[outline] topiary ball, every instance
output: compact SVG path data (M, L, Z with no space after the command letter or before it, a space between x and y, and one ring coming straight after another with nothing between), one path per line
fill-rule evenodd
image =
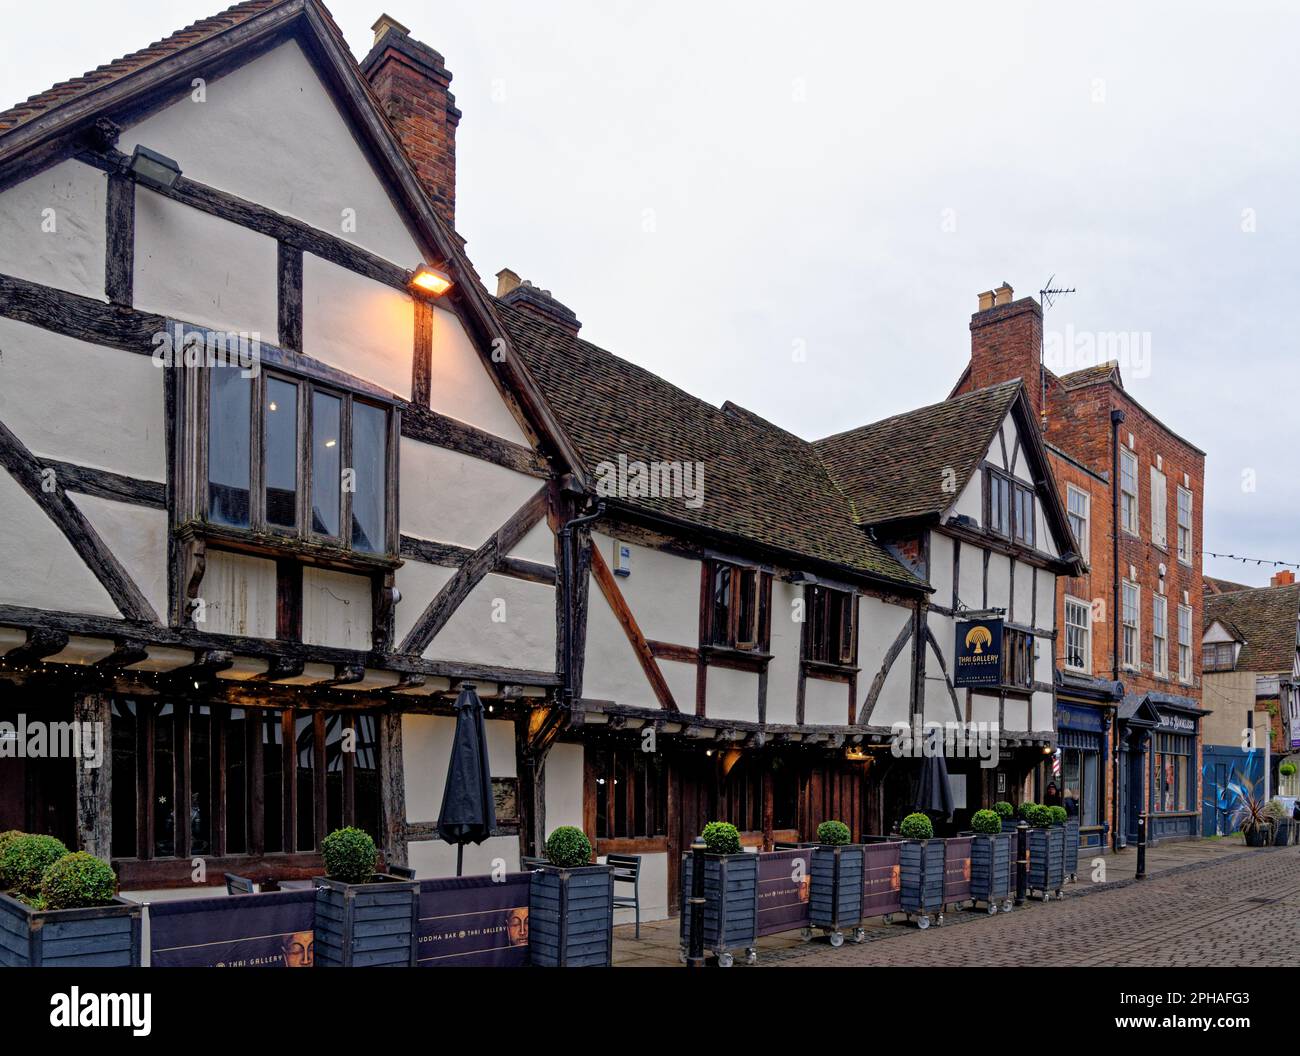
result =
M701 835L709 853L717 855L732 855L742 853L742 848L739 832L735 826L729 823L715 821L707 824L704 828Z
M573 826L561 826L552 832L545 845L546 857L552 865L563 868L573 868L590 864L592 849L590 841L583 831Z
M846 845L851 841L851 832L848 826L839 820L829 820L819 824L817 831L817 839L820 844L831 846Z
M980 834L996 834L1001 832L1002 824L1001 816L994 810L982 809L975 812L971 820L971 826L973 831Z
M1038 804L1031 801L1024 801L1019 807L1018 812L1020 817L1026 821L1030 821L1030 813L1038 807Z
M995 804L993 809L1001 819L1011 819L1014 815L1015 811L1013 805L1007 801L1000 801Z
M11 886L5 876L3 863L5 850L10 842L17 838L28 834L16 829L0 832L0 891L6 890Z
M1037 828L1046 828L1052 825L1052 817L1049 807L1028 803L1027 808L1023 805L1021 811L1023 818L1030 825Z
M15 892L29 898L38 897L45 870L68 853L66 846L59 840L51 836L24 834L11 839L4 848L3 871L7 882Z
M915 840L927 840L933 837L933 825L928 816L922 813L912 813L905 817L900 826L900 832L904 838Z
M111 904L117 891L117 877L109 864L101 859L86 852L73 852L54 862L45 872L40 890L41 898L46 908L52 910L82 908Z
M1297 772L1297 765L1292 762L1285 762L1279 765L1279 773L1283 776L1294 776ZM3 834L0 834L0 841L3 841Z
M322 842L322 856L327 877L346 884L361 884L369 882L375 871L377 852L373 839L363 830L353 827L344 827L331 832Z
M1049 813L1051 819L1051 823L1055 825L1063 825L1068 818L1068 814L1064 807L1053 805L1046 808Z

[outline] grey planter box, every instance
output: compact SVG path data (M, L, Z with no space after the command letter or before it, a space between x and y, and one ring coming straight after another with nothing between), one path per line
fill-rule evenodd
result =
M366 884L348 884L322 877L313 878L316 888L314 966L319 967L413 967L416 963L419 883L376 873L373 882Z
M1296 822L1289 818L1277 819L1274 830L1272 842L1274 846L1288 846L1294 842L1295 836Z
M717 955L720 966L727 967L733 963L732 951L744 948L751 963L755 958L758 921L758 854L741 853L733 855L704 855L704 946ZM680 934L681 947L684 953L690 949L690 899L693 888L693 857L686 853L682 863Z
M1002 833L1013 833L1017 831L1020 819L1016 817L1001 819L1002 829Z
M35 910L7 894L0 894L0 967L139 967L141 960L141 905L118 897L108 906L61 910Z
M1073 881L1077 877L1080 842L1080 821L1076 816L1068 819L1063 826L1065 834L1064 843L1063 873Z
M564 868L547 864L539 867L531 873L529 900L529 943L531 964L544 967L606 967L612 965L613 889L613 868L604 864Z
M994 912L998 903L1006 901L1011 895L1012 862L1014 854L1015 833L1004 832L1000 834L977 834L972 838L971 855L971 896L975 901L986 903Z
M1029 864L1027 886L1031 891L1038 890L1045 902L1053 891L1059 894L1064 880L1064 860L1065 830L1063 826L1052 826L1045 828L1030 828L1029 833Z
M832 942L837 946L836 935L842 943L842 930L847 927L858 927L863 917L865 851L861 845L823 846L814 847L811 860L809 906L811 926L833 929Z
M900 905L903 912L922 915L917 923L924 928L929 926L928 913L942 911L944 899L945 865L945 841L939 837L926 840L903 840L900 849Z

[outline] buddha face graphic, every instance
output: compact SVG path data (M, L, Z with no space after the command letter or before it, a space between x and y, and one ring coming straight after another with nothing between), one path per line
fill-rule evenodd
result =
M314 962L314 931L306 931L286 935L283 944L283 954L286 967L312 967Z
M529 907L515 907L509 911L507 922L507 928L510 946L524 946L528 944L529 936Z
M799 901L806 904L810 899L811 873L806 873L799 878Z

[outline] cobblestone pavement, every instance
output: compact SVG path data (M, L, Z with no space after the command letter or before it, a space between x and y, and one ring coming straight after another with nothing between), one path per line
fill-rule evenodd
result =
M874 919L866 928L867 941L832 949L823 937L804 944L794 932L759 940L759 966L805 967L856 966L1289 966L1300 940L1300 848L1250 849L1208 841L1196 841L1151 852L1148 879L1133 881L1133 852L1105 856L1109 882L1092 883L1089 871L1096 860L1081 854L1079 882L1066 887L1062 901L1030 902L1006 915L956 910L947 913L944 926L923 931L899 918L889 925ZM628 967L678 965L677 920L643 925L641 941L632 940L631 928L616 928L615 964Z

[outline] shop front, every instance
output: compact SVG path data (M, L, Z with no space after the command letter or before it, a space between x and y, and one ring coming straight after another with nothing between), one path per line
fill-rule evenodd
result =
M1106 846L1112 830L1110 807L1114 785L1109 776L1115 709L1124 689L1120 683L1058 673L1057 725L1058 729L1058 758L1053 769L1058 771L1058 783L1066 810L1080 820L1080 847L1098 848Z
M1118 708L1116 770L1118 832L1117 848L1137 841L1139 814L1148 815L1147 838L1149 845L1168 839L1184 839L1197 837L1200 826L1200 721L1206 712L1191 699L1168 694L1148 693L1127 695Z

